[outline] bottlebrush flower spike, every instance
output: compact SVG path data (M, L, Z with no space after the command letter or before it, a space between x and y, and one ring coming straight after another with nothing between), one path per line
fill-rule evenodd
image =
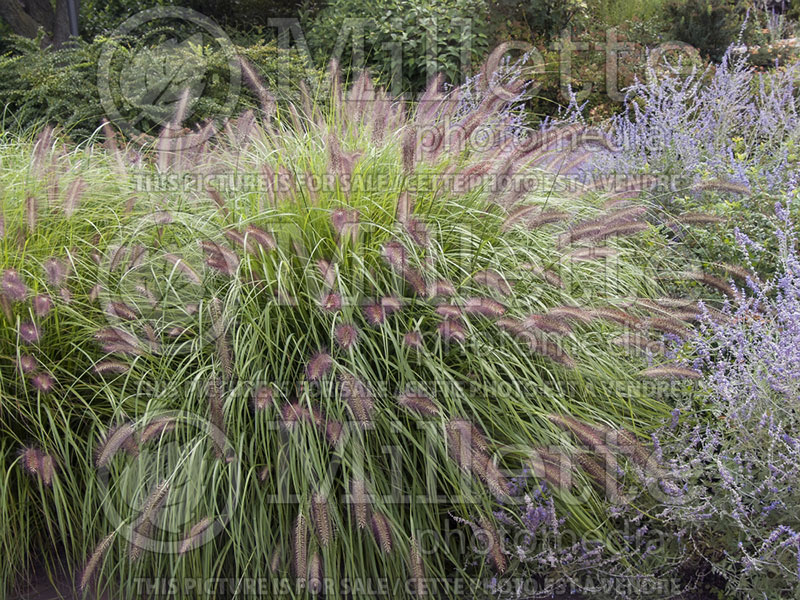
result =
M356 209L336 209L331 212L331 223L339 239L348 238L354 243L357 240L360 220L360 212Z
M313 354L307 366L306 371L307 377L312 381L319 381L326 375L329 373L333 365L333 358L326 352L321 351Z
M721 216L698 212L687 212L676 217L676 221L684 225L693 225L712 224L723 223L727 220Z
M498 467L495 464L492 458L478 449L474 449L472 453L471 462L471 469L472 473L482 480L495 497L501 501L505 500L510 494L510 487L509 483Z
M504 305L490 298L483 297L479 298L467 298L463 309L465 313L480 315L485 317L494 318L502 316L506 310Z
M188 278L194 285L202 285L202 279L198 273L186 263L184 259L172 253L166 253L162 256L166 261L173 265L176 269Z
M3 273L0 283L4 295L10 300L16 302L21 302L26 300L28 295L28 289L23 282L17 271L13 269L6 269Z
M402 309L403 303L401 299L394 296L387 296L380 299L380 304L386 316L393 314L400 311Z
M600 462L587 453L582 453L577 455L577 460L582 469L589 475L592 482L598 490L606 494L607 498L614 503L619 502L622 496L622 491L620 483L613 474L612 469L606 467Z
M613 343L626 348L636 349L642 352L648 352L652 354L663 354L667 351L665 345L661 342L651 339L644 335L632 333L625 333L611 340Z
M340 376L340 386L342 397L347 401L354 419L361 427L365 428L372 423L372 417L374 410L374 400L371 392L364 382L349 373L342 373Z
M255 253L255 247L248 242L252 240L261 247L264 251L268 252L277 249L277 243L273 235L264 230L252 225L248 225L245 229L246 240L248 241L247 248L251 253Z
M347 350L355 346L357 343L359 335L358 329L354 325L348 324L342 324L337 326L334 332L334 336L338 344L342 349Z
M407 191L403 191L397 200L396 219L400 224L406 224L410 221L414 208L414 201Z
M522 266L529 270L538 277L553 287L564 288L566 287L560 276L552 270L528 263L527 263Z
M208 382L207 391L207 396L209 407L209 436L211 440L215 454L219 458L224 458L226 454L227 436L226 432L222 381L215 377L211 377Z
M177 421L175 417L169 416L164 416L160 417L156 417L146 424L139 437L140 444L144 444L151 440L161 437L164 434L173 431L177 425Z
M365 481L360 478L356 478L351 481L350 490L350 500L356 522L358 529L365 529L367 526L370 503Z
M547 314L558 319L567 319L583 323L590 323L597 318L592 311L578 307L570 306L558 306L549 310Z
M213 534L214 519L210 517L205 517L191 527L189 531L181 542L177 555L181 556L198 547L203 543L203 538L208 536L208 534Z
M418 350L423 348L423 342L422 337L420 333L416 331L413 331L406 333L403 340L405 345L410 348L416 349Z
M590 247L588 248L579 248L570 252L566 256L566 258L571 261L592 261L612 258L618 255L620 251L606 247Z
M547 210L549 211L544 211L525 220L525 223L528 229L537 229L545 225L556 223L568 219L572 214L562 211L555 211Z
M685 340L692 337L692 331L680 320L665 317L663 318L654 318L646 320L646 326L651 329L655 329L662 332L670 334Z
M649 378L660 379L698 379L703 375L697 370L676 366L660 366L646 369L640 373L640 376Z
M331 292L333 293L324 294L320 301L320 308L324 311L330 313L335 313L340 311L342 307L342 300L340 294Z
M123 423L109 429L103 441L98 447L95 453L95 464L98 469L106 468L118 451L124 450L132 456L138 455L138 444L132 424L128 423Z
M525 205L517 208L511 211L501 227L501 231L506 232L510 231L513 227L529 217L536 216L542 213L541 207L537 205Z
M549 414L548 419L562 429L571 433L584 445L601 455L606 460L606 464L612 469L616 465L616 460L614 456L611 452L606 441L607 433L604 428L593 426L569 416L563 415Z
M303 579L307 576L308 544L308 526L304 515L300 512L296 519L293 531L294 563L294 568L295 574L298 579Z
M495 289L504 296L509 296L512 292L511 286L500 273L492 269L486 269L473 274L472 278L477 284Z
M440 279L432 283L429 288L428 293L429 297L433 298L438 297L447 297L454 296L456 292L454 285L448 281Z
M45 453L39 449L34 447L24 447L20 453L20 459L22 467L32 476L37 478L46 486L51 486L55 474L56 466L55 458L51 455Z
M562 452L553 452L542 449L533 449L529 463L533 473L537 478L545 480L549 485L558 490L565 491L569 489L572 485L572 474L573 468L570 458Z
M454 319L460 317L462 313L461 308L455 305L447 304L438 304L435 309L435 313L445 318Z
M81 573L79 580L79 588L82 593L85 593L103 559L117 532L112 532L103 538L97 545L87 561Z
M139 317L133 308L122 302L110 302L108 309L109 314L120 319L130 321L135 320Z
M39 342L41 338L41 331L37 325L31 322L21 322L19 328L19 334L23 341L28 344L35 344Z
M97 374L102 375L109 373L121 374L127 372L130 368L128 364L119 361L109 360L96 363L93 367L93 371Z
M391 267L400 273L407 267L407 253L405 248L398 241L389 241L383 245L383 253L384 257Z
M427 248L430 246L430 234L424 223L417 219L408 219L406 226L406 230L413 241L418 247Z
M42 263L48 280L50 284L56 287L62 286L66 280L68 272L68 267L64 260L53 257L47 259Z
M55 381L52 376L47 373L42 372L34 375L31 379L31 383L41 394L46 394L52 391L55 385Z
M314 596L318 596L323 591L324 587L322 563L319 553L314 551L309 560L307 579L309 593L310 593Z
M386 315L383 306L376 302L369 302L362 307L362 310L368 323L373 326L381 326L385 321Z
M322 547L328 546L331 542L333 538L333 531L329 511L327 498L322 494L318 492L313 494L311 502L311 515L319 542Z
M253 407L256 412L260 412L265 410L271 406L275 406L274 391L271 385L263 386L256 389L252 399Z
M201 246L207 255L206 262L208 265L225 275L231 277L235 275L239 265L239 259L237 255L228 248L214 242L208 241L201 241Z
M34 372L38 365L36 360L32 355L23 354L18 358L16 362L19 369L23 374L30 373Z
M336 284L336 271L334 266L328 261L324 259L319 259L316 263L317 268L327 288L330 289L334 288Z
M641 327L643 323L641 319L637 317L619 309L608 307L604 308L598 308L591 311L592 316L595 318L613 322L623 326L628 327L633 329Z
M407 283L411 286L415 293L420 296L426 296L428 288L424 276L417 269L407 268L402 271L402 274Z
M391 554L393 546L393 539L391 525L387 517L378 511L373 511L371 518L372 531L377 544L385 554Z
M139 342L137 338L129 333L121 329L113 327L109 327L97 332L94 337L101 343L103 348L108 352L117 352L138 355L143 353L139 346Z
M163 508L170 490L169 483L165 480L156 485L151 493L145 501L139 516L136 521L133 528L133 536L131 540L130 553L130 560L135 560L139 558L143 550L145 550L153 531L158 516Z
M522 321L523 328L528 329L533 329L555 334L560 335L569 335L572 331L571 326L567 323L565 319L551 314L531 314Z
M25 214L27 230L29 234L35 231L38 219L38 213L39 211L37 198L31 195L27 195L25 202Z
M412 589L415 595L420 598L426 596L425 573L424 565L418 543L413 536L410 542L409 567L411 574Z
M575 361L559 344L544 338L534 335L529 335L524 338L530 350L536 353L546 357L555 362L567 368L574 368L576 365Z
M82 177L78 177L70 183L67 189L63 205L63 211L66 218L71 218L78 207L81 198L86 188L86 184Z
M454 320L446 319L437 325L437 329L443 340L447 342L454 341L461 343L465 343L466 339L466 331L461 323Z
M479 522L481 531L487 539L487 545L488 555L494 567L498 573L503 574L507 569L508 564L502 544L501 540L493 524L486 517L481 517Z
M421 415L434 416L439 416L440 412L438 407L429 396L420 392L408 391L398 395L397 400L400 405Z

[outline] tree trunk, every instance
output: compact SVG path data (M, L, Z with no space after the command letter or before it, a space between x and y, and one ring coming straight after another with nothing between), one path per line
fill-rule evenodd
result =
M15 34L30 38L35 38L40 27L45 31L44 45L59 46L68 40L70 34L68 6L66 0L56 0L56 7L54 11L50 0L0 0L0 18L7 22Z
M56 5L56 9L53 24L53 46L58 47L69 39L70 34L69 19L69 12L66 0L57 0Z
M17 0L0 0L0 16L11 28L17 34L26 37L35 38L41 24L36 21L32 16L25 11L22 4Z

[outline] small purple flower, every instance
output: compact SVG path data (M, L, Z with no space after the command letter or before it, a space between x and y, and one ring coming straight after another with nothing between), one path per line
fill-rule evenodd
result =
M35 344L39 342L41 337L41 332L37 325L31 322L24 322L20 324L19 334L25 343L31 344Z
M49 283L54 286L62 286L66 279L67 275L67 266L63 260L53 257L52 257L44 261L43 266Z
M32 355L22 354L17 361L17 365L22 373L31 373L36 370L37 366L37 361Z
M320 301L320 306L323 311L331 313L335 313L341 310L342 306L342 302L341 295L337 293L329 293L324 295Z
M39 317L43 317L47 316L54 306L52 299L47 294L39 294L33 298L32 304L35 315Z
M398 298L394 296L388 296L382 298L380 302L382 308L386 316L388 316L396 312L399 312L402 308L402 301Z
M336 327L335 332L335 338L340 347L346 350L355 346L358 340L359 333L357 328L355 326L348 324L343 324Z
M311 358L307 366L306 372L310 381L318 381L321 379L331 370L333 363L332 357L326 352L316 352Z
M363 306L362 310L368 323L373 326L380 326L385 322L386 314L382 305L375 302L369 302Z
M422 349L423 345L422 337L420 333L416 331L412 331L405 334L404 339L404 344L409 347L417 350Z
M439 333L445 342L455 341L463 344L466 340L466 332L462 324L455 320L445 319L437 327Z
M0 284L3 294L12 301L21 302L27 298L28 290L17 271L12 269L6 269L0 279Z
M45 394L51 392L54 386L54 381L52 377L48 374L42 372L37 374L32 377L31 382L34 387L41 393Z

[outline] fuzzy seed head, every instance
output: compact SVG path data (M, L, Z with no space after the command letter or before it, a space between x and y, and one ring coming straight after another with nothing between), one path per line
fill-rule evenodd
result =
M403 340L405 345L410 348L417 350L423 349L423 342L422 335L416 331L412 331L405 334Z
M333 358L326 352L321 351L313 354L307 366L306 371L307 377L312 381L319 381L329 373L333 365Z
M440 412L438 407L430 397L420 392L408 391L397 396L398 403L406 408L424 416L439 416Z
M359 331L355 326L350 324L341 324L336 327L334 334L337 343L342 349L347 350L352 348L358 343Z
M372 531L376 542L382 551L386 554L390 554L393 547L393 540L390 522L386 516L379 512L373 511L371 518Z
M18 272L12 269L6 269L0 279L0 286L4 295L10 300L16 302L20 302L25 301L29 293L27 287L23 282Z
M352 508L358 529L363 529L367 528L369 507L369 496L366 487L366 482L360 478L356 478L351 481L350 492Z
M466 339L466 331L461 323L457 321L449 319L446 319L437 325L437 329L439 334L445 342L449 342L454 341L460 343L465 343Z
M52 391L55 385L55 381L52 376L47 373L42 372L34 375L31 379L31 383L38 392L42 394L46 394Z
M260 412L265 410L271 406L275 406L274 393L273 387L268 385L257 388L253 396L253 407L256 412Z

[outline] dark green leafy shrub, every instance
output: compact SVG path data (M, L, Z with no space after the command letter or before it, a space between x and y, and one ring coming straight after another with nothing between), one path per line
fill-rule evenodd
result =
M99 127L103 118L112 118L104 108L99 87L104 78L113 83L108 86L111 101L119 111L118 118L128 121L137 120L137 130L149 133L155 132L171 114L173 105L169 103L161 113L145 106L155 77L162 77L174 87L174 78L183 78L199 98L193 103L187 125L239 113L258 104L256 98L249 88L233 80L231 66L239 55L250 62L279 100L296 99L301 80L313 85L321 78L297 51L280 49L273 43L261 43L247 47L232 45L226 51L219 46L168 45L174 32L166 28L160 38L149 36L147 46L138 46L135 40L98 37L91 43L81 41L55 51L41 49L37 41L14 37L12 51L0 58L0 101L5 107L3 126L21 129L45 123L63 126L72 136L86 136ZM115 45L107 77L101 72L101 56L111 43ZM236 94L231 105L231 91ZM160 39L164 45L153 42Z
M532 32L549 36L556 36L564 29L587 15L588 9L586 0L536 0L524 2L517 0L496 0L493 4L502 12L515 15L525 22Z
M291 16L296 14L301 4L299 0L230 0L223 2L212 0L193 0L187 1L165 0L113 0L109 1L83 0L81 4L81 35L90 40L98 35L108 34L128 18L141 11L160 6L178 6L196 11L210 18L224 27L232 38L236 38L239 32L246 32L255 28L266 28L270 18Z
M349 28L354 18L363 28L363 51L365 64L379 81L391 84L394 91L422 90L431 74L442 72L450 82L460 83L468 72L465 63L470 62L476 65L481 61L488 47L487 24L487 6L483 0L448 0L437 2L414 0L381 0L366 4L359 0L333 0L313 17L306 15L303 24L314 59L321 67L334 55L341 53L340 61L344 66L359 67L354 57L353 33ZM429 61L428 52L434 45L436 50Z
M665 8L668 21L672 23L672 38L692 45L704 55L716 61L720 60L728 46L735 41L744 19L745 10L744 3L739 0L674 0Z

